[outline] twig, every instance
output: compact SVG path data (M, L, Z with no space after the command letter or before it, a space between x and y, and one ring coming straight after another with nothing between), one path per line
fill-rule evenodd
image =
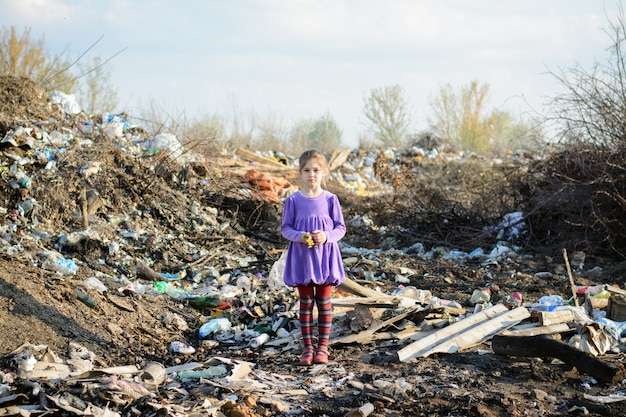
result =
M572 293L574 301L576 307L579 307L578 299L577 297L576 290L572 274L568 258L566 249L564 247L563 251L563 255L565 262L570 282L571 288Z

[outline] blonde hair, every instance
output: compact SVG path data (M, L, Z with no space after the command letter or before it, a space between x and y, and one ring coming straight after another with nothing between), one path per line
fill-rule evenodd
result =
M322 168L324 175L322 181L322 185L326 186L326 176L329 172L328 163L327 159L323 153L315 149L311 149L303 152L299 158L299 172L303 172L302 171L307 163L312 160L316 160Z

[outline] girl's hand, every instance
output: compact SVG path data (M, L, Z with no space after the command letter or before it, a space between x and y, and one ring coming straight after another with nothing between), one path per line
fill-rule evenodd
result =
M315 242L313 238L312 237L311 233L307 232L303 232L301 235L301 241L307 244L309 248L312 248L315 244Z
M326 242L327 241L327 237L326 232L320 230L316 230L311 233L312 238L316 245L317 244L322 244Z

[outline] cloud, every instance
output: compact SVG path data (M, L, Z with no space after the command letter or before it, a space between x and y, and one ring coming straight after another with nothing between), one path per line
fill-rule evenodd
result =
M29 22L29 26L33 27L39 24L49 24L66 20L71 20L75 15L76 7L59 0L22 0L18 1L4 0L2 3L3 14L11 15L14 20L20 20Z

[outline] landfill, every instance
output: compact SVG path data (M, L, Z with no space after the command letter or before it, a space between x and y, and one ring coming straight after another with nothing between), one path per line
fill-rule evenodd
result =
M604 267L579 251L566 252L559 259L525 253L510 239L523 231L524 213L511 212L492 227L493 245L468 249L427 245L423 236L403 236L402 230L375 223L367 202L393 192L393 188L376 177L375 161L404 158L403 164L423 158L445 158L438 150L415 148L410 153L338 149L331 157L329 187L342 201L348 232L340 244L348 280L334 291L330 363L304 367L297 364L301 352L297 292L281 283L286 242L280 236L281 202L296 189L296 156L245 150L202 155L187 149L175 134L151 134L122 114L87 115L80 111L70 95L47 94L27 79L3 77L0 83L1 172L0 309L0 415L31 416L417 416L626 415L626 382L623 365L626 346L626 292L617 278L607 281Z

